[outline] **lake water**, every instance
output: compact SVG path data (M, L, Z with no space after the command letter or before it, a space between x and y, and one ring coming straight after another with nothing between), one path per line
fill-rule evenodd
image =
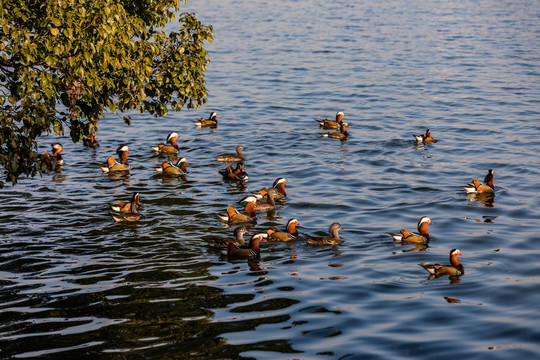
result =
M55 142L63 143L66 165L54 175L25 179L0 191L0 358L119 358L394 359L479 359L538 358L540 351L540 138L540 2L523 0L508 2L482 1L243 1L193 0L182 8L195 12L202 23L214 25L215 41L208 46L211 62L207 74L210 101L201 109L171 113L163 120L135 113L131 128L112 115L99 122L99 150L89 150L65 137L46 137L39 143L42 152ZM288 199L272 214L259 214L256 228L284 227L289 218L298 218L301 234L323 234L334 220L343 224L339 246L312 246L301 240L288 243L264 242L260 261L231 261L205 244L204 237L229 235L233 232L215 216L249 192L268 186L279 176L287 180ZM170 131L179 131L182 153L189 161L186 181L162 181L152 169L167 158L154 155L149 146L163 141ZM243 144L249 180L245 187L224 183L217 171L226 166L215 161L214 156L232 151ZM130 146L131 177L117 180L103 175L98 166L124 142ZM107 204L115 200L128 200L135 191L140 192L142 218L138 223L114 224ZM387 233L415 229L419 217L431 217L429 248L419 249L393 241ZM482 181L489 168L495 171L495 197L493 203L469 200L461 186L477 177ZM350 135L347 142L322 137L314 118L333 117L338 110L346 112ZM459 248L465 276L430 278L419 262L447 263L449 250ZM218 129L195 129L192 121L213 111L218 112ZM430 128L437 143L415 147L413 135Z

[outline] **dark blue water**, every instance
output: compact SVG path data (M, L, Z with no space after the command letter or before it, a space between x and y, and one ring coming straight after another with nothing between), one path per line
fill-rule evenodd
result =
M536 358L540 352L540 261L540 72L540 3L533 1L496 2L324 1L192 1L182 8L195 12L204 23L214 25L215 41L208 46L212 61L207 72L209 101L202 109L170 113L164 120L133 113L133 126L127 127L113 114L100 121L98 139L102 145L96 152L71 143L68 137L44 137L39 148L44 151L57 141L64 145L66 165L58 173L21 181L0 191L0 358L187 358L327 359L454 358L479 359ZM288 200L273 213L258 215L258 228L274 225L282 229L289 218L298 218L303 234L323 234L334 220L343 224L339 246L312 246L301 240L288 243L263 243L260 262L232 261L207 246L204 237L229 235L232 231L215 216L249 192L271 184L278 176L287 179ZM153 168L167 158L154 155L149 146L162 141L170 131L179 131L182 154L189 160L186 180L166 181L156 176ZM243 144L249 181L245 187L224 183L218 173L224 166L213 158ZM122 180L104 176L98 167L122 142L130 145L131 176ZM108 202L129 199L135 190L141 193L141 221L130 224L114 224L109 214ZM386 233L415 229L419 217L431 217L429 248L420 249L393 241ZM418 262L446 262L452 248L459 248L466 275L431 279ZM350 136L347 142L321 137L314 118L333 117L338 110L346 112ZM489 168L495 171L495 199L490 203L468 198L461 187L476 177L482 180ZM213 111L218 112L218 129L195 129L192 121ZM430 128L437 143L415 147L413 135Z

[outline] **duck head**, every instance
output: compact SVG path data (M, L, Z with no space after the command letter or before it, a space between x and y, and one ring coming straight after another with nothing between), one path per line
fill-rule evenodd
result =
M494 172L491 168L489 171L488 169L488 173L484 179L484 183L489 186L493 189L494 189Z
M461 255L463 255L462 254L459 249L452 249L450 252L449 256L450 258L450 263L454 266L459 266L460 264L460 263L457 257Z
M176 161L174 165L184 172L187 172L187 160L184 156Z
M289 220L287 224L287 231L291 234L296 234L297 232L296 227L299 226L300 226L300 224L298 220L294 218L293 218Z
M129 153L129 149L127 145L120 145L117 150L117 153L121 161L124 165L128 165L128 161L127 154Z
M432 224L432 223L429 217L425 216L424 216L420 218L418 222L417 227L419 233L425 236L428 236L428 224Z
M264 241L266 241L263 234L259 233L258 234L254 234L251 238L249 244L249 248L254 251L257 252L259 252L260 248L260 244L259 246L260 241L266 242Z
M253 202L251 203L256 203L257 199L254 195L248 195L244 197L238 202L241 206L245 207L248 203Z

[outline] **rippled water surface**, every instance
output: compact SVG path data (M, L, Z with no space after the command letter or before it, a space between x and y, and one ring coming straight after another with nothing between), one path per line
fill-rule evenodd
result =
M135 113L131 128L112 115L100 121L98 137L102 147L92 151L66 137L41 139L41 152L57 141L64 145L66 165L54 175L25 179L0 191L0 358L253 358L262 359L295 358L388 359L393 358L532 359L540 354L540 256L540 76L540 2L532 1L495 2L491 1L243 1L193 0L184 7L215 28L215 40L209 47L212 62L207 74L210 101L201 109L172 113L162 120ZM288 199L272 213L258 215L257 227L284 226L289 218L298 218L303 234L324 234L334 220L343 224L339 246L312 246L301 240L289 243L262 242L261 261L232 261L206 245L205 237L230 235L232 231L215 216L249 192L271 184L279 176L287 180ZM180 132L182 155L188 159L188 178L170 182L157 177L153 168L167 158L154 155L149 146L162 141L171 130ZM233 151L237 145L244 145L249 180L244 187L222 182L214 156ZM143 218L136 223L114 225L107 205L114 200L128 200L135 191L140 192ZM446 262L451 248L461 249L466 274L458 278L441 277L430 279L420 262ZM124 143L130 146L131 177L121 179L105 177L97 166ZM393 241L386 233L415 228L419 217L431 217L429 248L420 249ZM322 137L314 118L331 117L339 110L346 112L350 135L347 142ZM495 171L496 196L492 202L468 198L461 186L478 176L481 181L489 168ZM192 121L213 111L218 112L218 129L195 129ZM437 143L415 147L412 135L430 128Z

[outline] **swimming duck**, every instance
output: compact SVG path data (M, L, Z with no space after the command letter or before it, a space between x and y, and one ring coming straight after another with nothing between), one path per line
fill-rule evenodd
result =
M432 223L429 217L424 216L419 219L417 227L419 233L412 233L404 229L401 229L400 233L387 233L393 237L395 241L399 241L413 243L427 243L429 240L428 225Z
M339 129L341 124L342 124L342 117L346 116L344 112L340 111L336 113L336 119L335 121L327 119L323 119L321 120L315 119L319 124L322 127L326 130L330 130L334 129L337 130Z
M484 184L481 184L477 178L470 183L466 186L463 186L467 193L490 193L494 192L494 172L491 168L488 173L484 179Z
M237 146L236 149L236 154L227 154L216 156L216 159L221 162L234 162L243 161L245 157L244 156L241 150L245 150L243 146Z
M113 156L108 157L105 164L100 166L100 167L104 173L120 172L127 171L130 169L128 160L127 155L129 152L128 145L121 145L117 150L118 157L119 155L120 162L115 161Z
M450 260L450 265L445 265L426 263L420 263L419 265L425 269L431 274L437 276L452 275L450 276L461 275L465 273L463 265L459 261L457 257L463 254L457 249L452 249L449 256Z
M179 137L178 133L174 132L170 132L172 133L169 133L166 140L166 144L162 143L160 143L156 145L151 146L152 149L156 152L166 154L175 154L179 153L179 147L176 141Z
M428 130L427 128L425 136L424 134L416 135L412 134L415 138L417 143L434 143L435 141L432 137L429 128Z
M273 188L268 189L267 191L266 198L267 196L267 201L265 201L257 200L257 205L256 210L259 211L270 211L275 209L275 194L277 193L277 189Z
M298 238L298 232L296 228L296 227L300 225L297 219L293 218L288 221L286 228L286 231L281 231L273 232L269 237L270 240L277 241L287 241L294 240Z
M247 232L247 228L244 226L240 226L234 229L234 238L228 237L213 239L208 239L204 240L209 244L210 247L219 248L227 248L230 242L236 246L241 246L245 245L245 240L243 236Z
M346 140L348 136L347 127L349 127L349 124L345 122L342 122L340 132L332 132L322 133L320 134L324 137L334 138L342 140Z
M287 194L285 188L288 184L287 184L285 179L283 178L277 178L274 182L272 186L272 187L277 189L277 192L274 193L274 199L282 199L287 196ZM266 187L263 187L257 192L253 194L259 199L262 199L267 193L268 191Z
M197 128L206 127L216 128L218 122L217 117L217 113L212 111L208 119L201 118L198 120L194 122Z
M96 139L96 134L94 133L88 138L83 138L83 145L94 149L100 146Z
M64 165L64 161L62 156L61 154L63 151L61 144L57 143L51 145L53 154L57 162L57 165L60 166Z
M128 212L112 212L111 215L112 216L114 221L117 222L131 222L136 221L140 219L140 215L138 211L139 196L138 193L134 194L134 195L130 204L130 211Z
M238 202L244 209L245 212L248 216L253 217L255 216L255 207L258 207L257 200L256 196L250 195L246 195ZM253 206L247 206L251 203L253 203Z
M227 249L227 256L238 259L245 259L256 258L260 256L260 241L266 241L262 234L255 234L250 238L249 244L247 248L240 248L233 243L229 243Z
M128 213L132 211L131 210L134 203L137 206L141 205L140 204L140 200L139 193L137 192L135 193L134 193L130 202L123 202L117 201L117 202L110 205L111 209L116 212Z
M254 197L252 201L246 201L244 208L245 214L239 213L232 205L227 208L227 214L223 215L224 214L218 214L218 216L221 220L226 221L229 225L233 225L245 223L252 223L256 221L255 217L255 213L256 201Z
M178 159L174 162L165 162L167 161L162 162L161 167L156 167L154 168L157 172L162 174L163 176L174 177L186 175L187 171L187 160L185 157Z
M329 231L330 237L307 237L306 240L309 243L315 245L335 245L340 243L340 238L338 233L340 229L344 229L343 228L338 222L333 222L329 227Z
M236 168L233 168L233 165L227 165L226 169L220 170L219 169L219 173L223 176L223 178L227 180L244 181L248 180L248 175L244 168L242 163L240 162L236 164Z

